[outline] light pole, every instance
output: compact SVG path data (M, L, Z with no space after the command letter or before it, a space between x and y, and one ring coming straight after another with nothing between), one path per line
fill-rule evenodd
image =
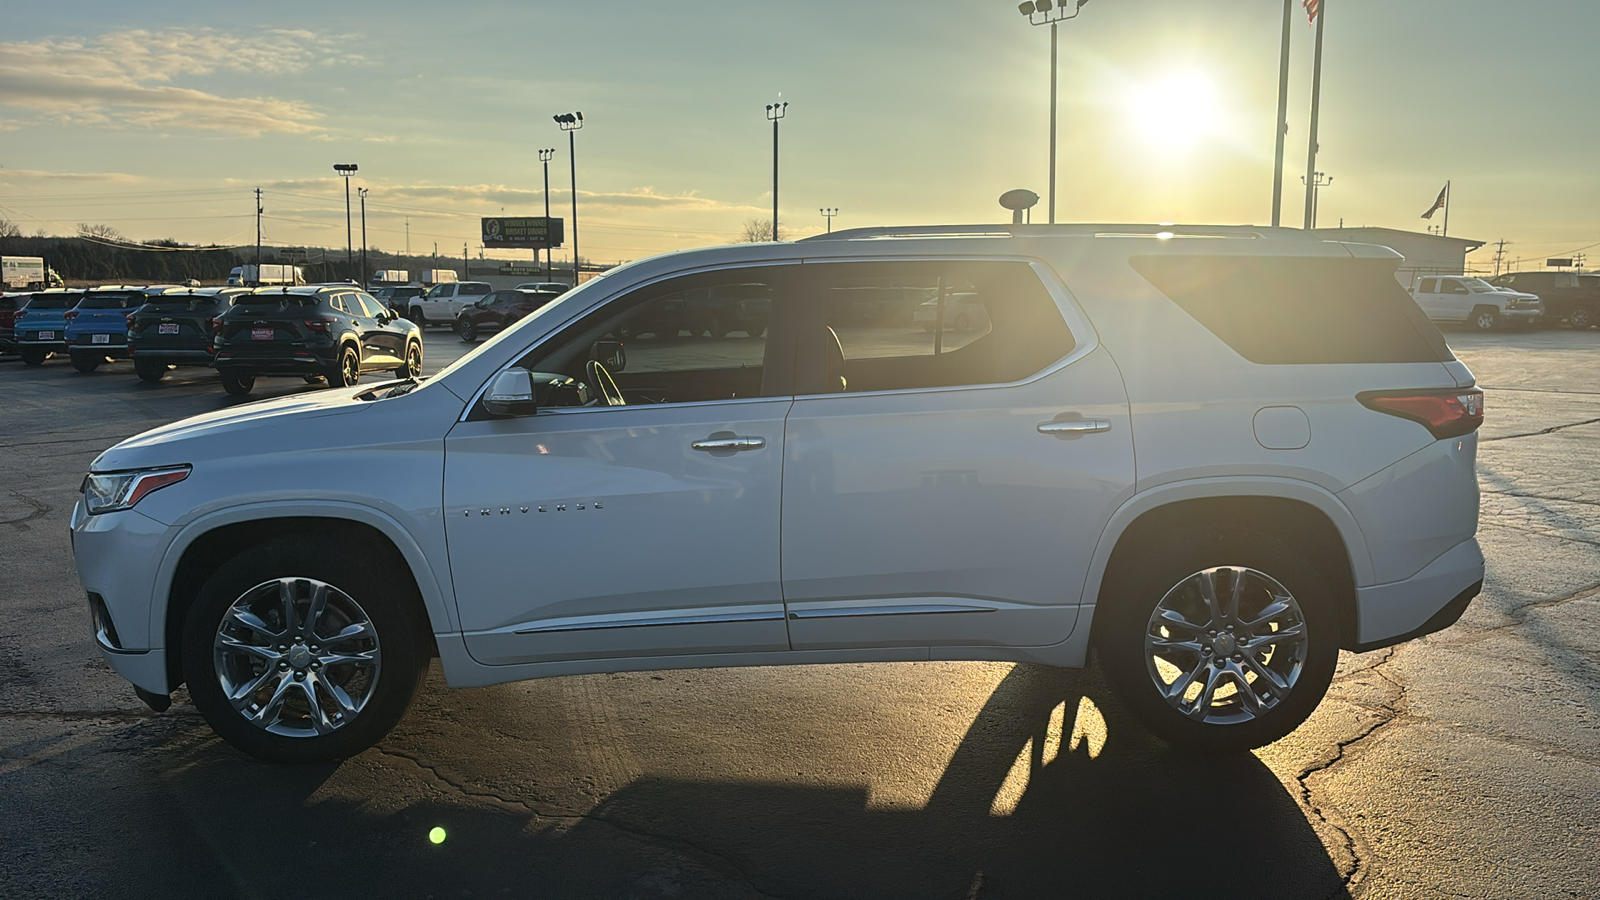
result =
M366 228L365 205L365 199L370 190L362 187L357 189L360 199L363 236L363 250L361 266L361 279L359 284L364 290L368 283L368 268L367 259L368 245Z
M1034 25L1049 24L1051 37L1049 159L1048 197L1049 223L1054 224L1056 220L1057 148L1057 85L1058 55L1057 26L1060 22L1076 18L1088 0L1076 0L1071 13L1067 14L1065 5L1046 0L1025 0L1019 6L1019 11Z
M779 121L786 115L787 101L766 105L766 117L773 123L773 191L772 239L775 243L779 240L778 193L779 183Z
M820 208L819 213L827 219L827 232L831 234L831 221L840 211L836 208Z
M1317 208L1319 199L1320 188L1331 183L1333 177L1316 170L1311 181L1307 184L1308 192L1311 196L1311 201L1309 209L1309 216L1308 229L1314 229L1316 225ZM1307 183L1307 179L1303 175L1301 179L1303 183Z
M544 188L544 199L547 240L545 250L545 258L544 271L547 278L551 277L550 266L550 248L548 240L549 232L550 207L549 186L549 163L556 152L555 148L539 149L538 156L543 166Z
M346 183L345 187L347 214L347 270L353 268L353 237L351 219L350 188L349 178L358 171L358 164L334 164L333 169L345 178Z
M569 158L571 177L572 209L573 279L573 287L576 288L580 283L580 272L575 165L575 131L583 127L583 119L582 112L576 112L553 116L560 129L569 134Z

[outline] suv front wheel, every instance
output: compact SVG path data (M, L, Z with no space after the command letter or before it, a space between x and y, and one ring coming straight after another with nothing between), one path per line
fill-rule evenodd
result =
M1204 534L1168 533L1146 543L1136 563L1121 565L1097 612L1096 647L1102 668L1116 693L1151 733L1173 745L1202 752L1242 751L1266 745L1292 732L1318 705L1330 684L1339 654L1334 602L1323 575L1306 558L1281 541L1261 533L1240 529Z
M184 622L183 669L195 705L216 732L248 754L275 762L313 762L339 760L360 752L381 739L405 715L422 677L425 658L417 625L399 600L409 589L381 567L355 559L353 555L304 538L286 538L249 549L225 563L201 589Z

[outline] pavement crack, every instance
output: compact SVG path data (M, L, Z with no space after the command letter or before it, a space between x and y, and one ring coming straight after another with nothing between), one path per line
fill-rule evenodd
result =
M773 895L756 887L752 876L727 857L680 837L656 833L624 821L591 812L583 813L547 804L504 796L496 792L473 788L448 775L437 766L402 751L377 746L376 750L380 755L406 761L429 775L436 781L463 797L521 810L539 819L561 822L572 827L587 822L596 823L645 843L663 847L695 861L701 865L750 888L757 896L771 900L784 900L778 895Z
M71 711L54 710L26 709L22 710L0 710L0 720L21 719L42 719L73 722L88 721L139 721L155 718L160 715L147 709L114 709Z
M1479 437L1479 444L1522 438L1547 435L1567 429L1600 423L1600 417L1582 421L1558 425L1536 431L1495 437Z

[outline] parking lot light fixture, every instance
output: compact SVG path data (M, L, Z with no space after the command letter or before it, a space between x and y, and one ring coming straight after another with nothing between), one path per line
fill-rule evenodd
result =
M584 123L581 111L570 113L559 114L553 117L559 128L569 134L569 159L571 178L573 265L573 287L580 285L580 269L575 164L575 131L582 128Z
M357 189L360 198L363 239L363 251L361 259L361 278L359 283L364 289L367 285L368 261L367 262L368 245L365 210L365 199L369 192L368 188L362 187Z
M1052 225L1056 222L1057 146L1058 44L1057 26L1061 22L1076 18L1088 0L1076 0L1069 13L1067 4L1055 4L1050 0L1033 0L1019 4L1019 12L1026 17L1032 25L1049 25L1051 37L1049 151L1048 203L1049 221Z
M333 169L345 178L345 186L347 217L347 269L353 269L354 264L353 249L353 232L351 216L350 189L349 179L358 171L358 164L334 164Z
M549 164L556 152L555 148L538 149L538 155L543 167L544 195L544 202L547 233L548 238L548 221L550 217L549 178ZM551 249L547 243L545 250L544 273L547 278L551 276L550 254Z
M779 184L779 121L785 117L788 102L780 102L766 105L766 117L773 123L773 191L772 241L777 242L779 238L778 190Z
M819 212L827 221L827 232L831 234L831 221L839 212L838 208L820 208Z

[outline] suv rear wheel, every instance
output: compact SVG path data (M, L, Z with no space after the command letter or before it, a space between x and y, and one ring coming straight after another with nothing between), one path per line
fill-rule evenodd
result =
M137 376L145 382L156 383L163 379L168 370L168 365L141 359L135 359L134 364Z
M70 358L73 366L79 373L90 373L96 370L104 360L103 356L88 354L71 353Z
M1321 573L1301 554L1273 537L1243 528L1203 534L1172 532L1156 536L1135 565L1124 565L1105 596L1096 629L1096 649L1109 683L1134 714L1156 736L1179 747L1204 752L1240 751L1263 746L1288 734L1309 716L1325 694L1337 664L1338 640L1334 602Z
M360 752L381 739L406 713L422 677L426 658L418 625L401 600L411 589L381 566L360 561L354 554L297 536L249 548L224 564L202 587L184 622L183 669L195 705L217 733L253 757L282 762L336 761Z
M31 347L25 347L20 350L20 356L25 365L30 366L38 366L42 365L50 354L49 351Z
M472 343L477 342L477 330L474 322L468 317L463 317L457 321L456 331L461 340L465 342Z
M354 386L359 382L360 372L360 359L356 350L350 347L346 347L341 350L337 369L328 376L329 386Z
M236 396L243 396L249 394L253 388L255 378L254 374L230 372L221 372L220 377L221 383L228 394Z
M1569 323L1571 327L1580 329L1589 327L1594 324L1594 319L1589 309L1580 307L1573 310L1568 318Z

